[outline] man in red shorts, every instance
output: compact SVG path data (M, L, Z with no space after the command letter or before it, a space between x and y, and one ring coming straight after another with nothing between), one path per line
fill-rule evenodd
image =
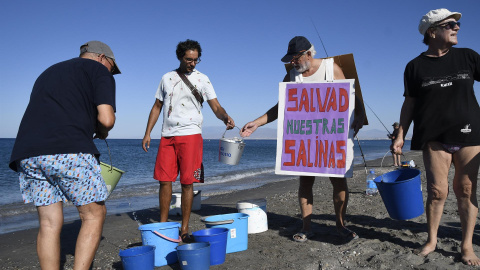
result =
M160 182L159 200L160 208L160 222L168 221L168 215L172 194L172 185L180 172L180 180L182 188L181 204L182 216L182 225L180 233L183 242L191 242L188 232L188 226L193 200L193 183L204 183L204 176L202 160L203 150L203 140L201 135L203 118L201 111L204 97L218 119L222 120L228 129L232 129L235 125L233 120L219 103L212 85L208 77L194 68L200 61L202 51L199 42L187 39L177 45L176 54L180 64L178 69L168 72L163 76L156 93L156 100L151 110L142 144L143 149L147 152L150 145L151 138L150 134L159 117L161 110L165 106L163 117L162 135L155 165L154 178Z

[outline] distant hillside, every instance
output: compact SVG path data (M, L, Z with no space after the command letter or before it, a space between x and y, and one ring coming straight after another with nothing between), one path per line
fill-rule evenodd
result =
M388 139L386 130L372 129L362 129L358 134L358 139L378 140L377 139L383 140ZM249 137L246 139L277 139L277 132L276 128L262 127L258 129ZM221 138L226 128L219 126L214 127L210 126L211 127L203 127L203 139L216 139ZM227 131L225 134L225 138L238 137L239 135L239 131L236 127L234 130ZM407 139L411 139L411 132L408 133Z
M276 128L261 127L254 132L251 136L245 139L276 139L277 135L277 131ZM207 127L203 127L202 134L203 139L220 139L225 131L225 127L218 126L214 127L211 126ZM237 128L232 129L234 130L230 130L225 133L225 138L239 137L239 129Z

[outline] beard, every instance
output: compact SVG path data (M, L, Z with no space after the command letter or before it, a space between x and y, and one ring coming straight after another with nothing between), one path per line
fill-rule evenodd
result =
M310 61L305 61L305 62L297 66L295 66L296 71L300 73L302 73L310 69L311 65Z

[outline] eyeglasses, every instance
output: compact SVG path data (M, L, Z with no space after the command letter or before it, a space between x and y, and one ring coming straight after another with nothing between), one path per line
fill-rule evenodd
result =
M112 64L108 59L110 58L105 56L105 58L110 65L111 67L111 71L110 71L112 74L115 68L115 66L113 61L112 59Z
M433 26L436 27L438 27L448 29L454 29L456 25L457 26L460 27L460 22L454 21L451 21L437 25Z
M201 62L201 59L199 58L194 59L190 58L182 58L188 63L192 63L193 61L196 65L197 64Z
M114 74L113 73L115 69L115 66L114 61L112 58L112 63L107 59L111 59L110 58L104 55L104 57L110 66L111 66L110 73ZM101 57L101 54L98 54L98 57Z
M298 55L294 56L290 62L292 63L297 62L300 58L302 56L308 52L306 51L299 53Z

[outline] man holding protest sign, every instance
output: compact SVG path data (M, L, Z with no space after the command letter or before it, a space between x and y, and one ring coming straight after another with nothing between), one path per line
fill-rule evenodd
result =
M286 63L290 63L294 66L286 75L283 82L314 82L337 79L346 79L342 70L332 59L314 59L316 52L313 45L303 36L296 36L289 42L287 54L281 60ZM303 243L314 236L311 227L311 218L313 206L313 193L312 188L315 180L315 176L300 176L300 181L298 194L303 223L302 230L293 236L293 240ZM347 241L358 238L357 234L344 226L344 219L348 202L348 188L346 178L330 177L330 180L333 187L333 196L334 208L336 216L336 225L338 233ZM248 123L241 129L241 136L248 137L259 127L278 119L278 103L263 115L255 120ZM362 127L365 119L363 103L356 96L355 103L356 116L351 126L354 130L354 137Z

